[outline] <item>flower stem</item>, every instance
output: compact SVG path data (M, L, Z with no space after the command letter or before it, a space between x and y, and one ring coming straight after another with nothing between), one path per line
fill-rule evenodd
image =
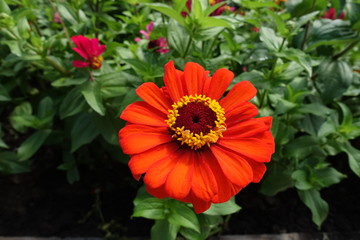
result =
M307 40L309 30L311 21L310 19L306 24L306 26L304 34L303 41L302 41L300 49L303 50L305 46L305 44ZM311 10L312 12L315 6L316 0L313 0L312 3Z
M357 40L353 42L347 46L347 47L337 54L336 54L331 58L334 60L336 60L344 55L357 45L360 41L360 40Z
M189 40L186 47L185 51L183 55L183 58L185 58L188 54L190 47L192 43L192 37L190 34L189 39Z

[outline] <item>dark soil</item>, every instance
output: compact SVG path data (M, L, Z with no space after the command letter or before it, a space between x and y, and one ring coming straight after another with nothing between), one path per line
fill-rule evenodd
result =
M135 197L137 188L142 184L134 180L125 164L116 162L101 163L90 166L80 166L81 177L80 181L71 185L66 182L65 172L55 169L61 162L56 161L56 154L48 156L34 162L33 172L0 177L0 236L45 236L72 237L81 236L85 237L122 236L149 236L152 221L140 218L131 218L133 206L132 201ZM344 179L341 183L321 191L323 198L330 204L330 214L320 230L311 222L311 213L300 201L295 190L291 189L280 193L273 197L265 196L257 192L259 184L252 184L237 195L237 202L243 208L240 212L232 216L228 225L221 234L251 234L297 232L317 232L322 231L347 233L360 231L360 206L358 202L360 198L359 178L352 173L349 169L345 169L348 178ZM341 161L346 162L346 156L341 156Z

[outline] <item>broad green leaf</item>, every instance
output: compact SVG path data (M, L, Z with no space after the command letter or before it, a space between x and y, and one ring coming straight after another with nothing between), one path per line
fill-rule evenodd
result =
M104 107L102 102L101 87L99 82L95 80L93 81L89 81L85 83L82 87L82 88L81 92L89 106L98 113L103 116L105 115L105 107Z
M89 79L85 77L83 78L62 78L58 79L51 83L52 86L55 87L63 87L75 85L79 85L83 83Z
M281 37L276 36L276 35L273 29L266 27L261 27L260 30L260 39L266 46L269 50L275 51L279 51L281 45L283 40L282 39Z
M300 50L292 48L287 49L283 50L279 53L277 53L277 56L285 58L293 61L297 63L305 69L303 70L306 70L308 74L308 76L312 76L312 70L311 57Z
M221 215L228 215L232 214L241 210L241 209L242 208L235 203L235 199L233 196L229 201L222 203L216 204L212 204L210 208L208 210L203 213L207 215L212 215L216 216Z
M286 144L294 138L295 134L297 131L294 127L290 125L285 123L278 118L273 118L272 126L271 131L272 132L275 139L275 143L280 146L282 146Z
M190 50L192 46L192 42L190 38L190 36L184 28L173 21L169 21L168 33L168 37L167 37L170 48L172 48L176 50L180 55L180 56L184 56L185 52ZM191 41L190 43L188 42ZM190 44L189 46L187 45Z
M146 192L144 187L138 190L138 194L134 200L134 205L135 205L133 214L131 215L134 217L143 217L145 218L158 220L165 219L166 215L165 214L167 211L165 207L165 201L170 201L167 199L159 199L154 197L150 195Z
M308 48L305 50L309 51L321 45L334 45L346 43L351 42L358 39L356 32L353 31L349 22L337 19L338 20L334 20L324 19L322 21L318 21L314 22L313 29L309 35L308 42Z
M20 162L28 159L32 157L36 152L43 144L51 132L51 130L49 129L45 129L43 130L39 130L29 137L22 143L18 149L17 154Z
M217 9L225 4L226 4L225 0L224 2L219 2L215 4L210 6L203 11L203 16L205 16L205 17L210 15L212 13Z
M121 127L121 122L118 117L114 118L109 116L110 115L106 115L104 116L96 116L96 124L99 130L99 131L103 137L108 143L118 146L118 138L117 134L113 134L117 132L118 132Z
M168 218L169 222L173 224L182 226L183 227L189 228L199 233L200 233L200 226L196 215L192 209L187 206L183 203L175 200L173 200L169 202L169 208L170 214Z
M317 71L319 75L315 83L318 87L321 93L321 96L325 104L326 104L341 96L348 88L352 82L353 78L353 73L351 68L348 63L341 60L333 60L327 59L321 63Z
M175 225L171 223L165 219L160 219L162 220L156 220L154 225L152 226L151 231L151 240L175 240L180 227L179 225Z
M292 178L291 179L292 170L287 167L291 167L290 166L286 166L278 163L273 163L266 172L261 184L260 191L262 193L266 195L273 196L282 191L294 186Z
M38 107L38 112L37 116L43 125L44 125L50 122L52 119L55 113L54 105L52 100L51 98L47 96L48 97L43 98L40 103Z
M11 11L5 0L0 0L0 13L12 14L11 13Z
M346 177L347 176L343 174L336 170L335 168L331 167L324 167L326 168L316 169L313 172L312 181L321 188L328 187L334 184L340 183L342 179Z
M25 39L29 38L30 36L30 26L26 17L23 17L17 20L17 25L18 31L21 37Z
M205 18L201 19L201 28L205 28L222 27L231 28L230 24L227 21L223 19L212 17L203 17Z
M30 103L28 102L24 102L17 106L16 106L12 113L10 115L9 119L11 124L14 129L20 132L23 132L27 129L25 128L30 126L30 127L35 125L36 120L35 116L32 115L32 108Z
M159 3L153 3L149 4L144 4L149 7L160 12L177 21L180 25L184 26L185 25L185 21L183 16L178 12L174 10L174 9L169 6L165 4Z
M308 190L313 188L313 187L309 179L309 175L307 171L301 170L297 170L293 172L291 176L294 181L294 184L297 189L302 190Z
M126 75L122 74L122 72L114 72L110 73L104 74L98 77L97 80L101 82L101 95L102 95L104 99L109 98L122 96L128 92L129 88L127 85L128 79L127 81Z
M87 144L91 142L95 139L95 137L99 135L99 130L97 126L96 125L94 116L92 116L96 113L83 113L79 115L78 115L76 120L71 130L71 152L73 152L85 144Z
M78 23L78 19L75 13L70 7L68 4L64 4L60 3L61 4L57 4L57 6L59 13L62 18L62 19L66 21L72 25L77 25Z
M360 150L359 150L355 148L348 142L344 142L342 143L338 143L338 145L337 146L348 155L349 164L351 169L356 175L360 177Z
M328 214L329 210L329 207L326 201L323 200L320 195L319 191L312 189L304 191L298 190L298 193L300 198L305 205L311 210L313 222L320 228L321 225L326 218Z
M301 29L303 25L307 23L309 21L315 18L319 13L319 11L315 11L313 12L312 12L302 16L296 21L294 29L292 31L293 34L296 34L299 30L300 29Z
M286 37L289 32L285 24L285 22L278 13L273 11L269 9L266 10L266 11L268 15L270 15L274 20L276 24L278 30L280 34L284 37Z
M11 99L6 88L0 84L0 102L4 102L12 100Z
M272 1L264 1L266 2L258 1L241 1L241 5L246 8L254 9L259 8L265 8L269 7L274 8L279 8L279 6Z
M293 0L291 1L287 1L285 5L286 5L287 9L291 14L292 16L297 17L303 16L307 14L317 10L321 11L325 10L326 7L328 3L328 0L315 0L317 1L309 0ZM314 2L314 7L313 5Z
M82 111L83 110L86 103L80 91L81 88L77 87L76 87L69 91L68 93L63 99L63 100L60 106L59 111L60 119L64 119L65 118L76 114Z
M17 174L30 171L30 166L29 161L19 161L18 158L17 154L15 152L5 151L0 151L0 172L4 174Z
M315 115L324 117L330 114L331 109L330 109L324 105L318 102L313 102L315 103L305 104L301 105L297 110L297 112L307 114L305 113L309 113Z
M289 157L293 157L296 159L303 159L312 153L314 149L318 144L316 138L309 136L302 136L297 138L288 144L284 147L284 152L285 156Z
M179 233L184 237L185 237L186 240L199 240L206 239L206 238L201 236L203 235L191 229L187 228L181 227Z

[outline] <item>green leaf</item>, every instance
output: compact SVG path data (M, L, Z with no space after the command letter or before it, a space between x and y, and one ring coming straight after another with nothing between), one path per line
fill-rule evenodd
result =
M326 218L328 214L329 210L329 207L326 201L323 200L320 195L319 191L312 189L304 191L298 190L298 193L300 198L307 207L311 210L312 216L312 221L320 228L321 225Z
M291 14L294 17L298 17L303 16L311 12L319 10L319 11L323 11L326 7L328 3L328 1L326 0L318 0L314 2L311 0L294 0L292 1L288 1L286 4L287 9ZM313 4L313 3L314 3L314 7Z
M95 120L94 113L81 113L77 118L71 130L71 152L73 152L83 145L92 142L99 133L98 127L96 125Z
M96 81L89 81L85 83L82 87L81 93L82 93L86 101L92 109L96 111L98 113L103 116L105 115L105 107L104 107L102 102L101 87L99 82L95 80Z
M169 202L169 207L170 213L168 219L170 223L184 227L189 228L199 233L200 233L200 226L196 215L193 210L183 203L176 200L173 200Z
M321 96L325 104L326 104L332 101L336 98L341 97L342 95L348 88L351 84L353 79L353 73L351 67L346 62L339 60L333 60L327 59L321 63L317 72L319 73L316 83L321 93Z
M265 8L269 7L274 8L279 8L279 6L272 1L264 1L266 2L258 1L241 1L241 5L246 8L254 9L259 8Z
M316 138L309 136L302 136L298 138L297 138L285 146L284 152L285 156L289 157L293 157L296 159L303 159L312 153L314 149L318 144Z
M137 195L133 202L134 202L135 207L134 208L133 217L142 217L150 219L154 219L158 220L165 219L165 214L167 211L165 207L165 201L169 201L169 199L159 199L152 196L147 193L144 187L143 187L138 190L138 191ZM163 220L166 221L167 223L167 220Z
M177 21L181 26L185 26L185 21L183 16L178 12L169 6L165 4L159 3L153 3L149 4L144 4L149 7L160 12Z
M355 148L348 142L344 142L342 143L338 143L337 146L348 155L349 164L351 169L356 175L360 177L360 150L359 150Z
M205 210L204 214L209 215L217 216L222 215L228 215L232 214L241 210L241 209L242 208L235 203L235 199L233 196L229 201L222 203L216 204L212 204L210 208L206 211Z
M289 32L285 24L285 22L278 13L275 12L269 9L266 9L267 14L271 16L274 20L276 24L278 30L280 34L284 37L286 37Z
M5 0L0 0L0 13L12 14L11 13L11 11Z
M277 193L285 190L291 187L293 187L293 181L291 177L292 172L293 171L278 163L273 163L269 168L266 173L262 181L261 187L260 188L260 192L266 195L273 196L277 194Z
M63 164L59 165L57 168L57 169L66 171L67 179L69 184L73 184L75 182L79 181L80 177L76 162L76 161L73 155L68 152L63 151Z
M79 85L83 83L89 79L86 77L83 78L62 78L58 79L51 83L52 86L55 87L63 87L75 85Z
M101 82L101 94L104 99L121 96L127 93L129 89L127 85L127 81L126 75L125 75L121 72L114 72L110 73L104 74L97 78L97 80Z
M59 13L62 19L71 24L72 25L77 25L79 22L77 17L75 13L70 7L68 4L62 3L58 3L57 6Z
M29 161L18 161L17 153L8 151L2 152L0 150L0 172L6 174L17 174L30 171L30 168Z
M315 115L324 117L330 114L331 109L330 109L324 105L318 102L313 102L315 103L308 104L304 104L300 106L297 110L297 112L305 114L308 113Z
M17 151L17 154L20 162L28 159L33 156L36 152L43 144L51 132L51 130L49 129L45 129L43 130L39 130L32 135L23 142L20 146Z
M190 36L184 28L173 21L169 21L169 27L167 28L168 36L167 38L170 48L174 49L182 56L184 55L187 50L185 50L189 47L187 46L190 40ZM192 42L191 41L189 48L190 50L191 48Z
M205 28L222 27L231 28L231 27L227 21L223 19L212 17L204 17L203 19L202 17L200 24L201 24L201 28Z
M306 50L307 52L321 45L334 45L341 44L353 41L357 39L357 33L352 30L349 22L341 20L334 20L324 19L321 21L315 21L313 29L309 35L308 42L308 46Z
M28 127L34 127L36 124L36 120L37 120L35 116L32 116L32 108L30 103L28 102L24 102L17 106L16 106L12 113L10 115L9 119L11 124L13 128L19 132L25 132L27 126Z
M59 113L60 119L64 119L65 118L76 114L82 111L83 110L86 103L83 98L81 93L81 89L80 87L76 87L69 91L67 95L64 97L59 109Z
M279 53L277 53L277 56L282 57L288 59L297 63L301 66L308 72L308 76L312 76L312 72L311 57L300 50L298 49L291 48L283 50Z
M307 23L309 21L316 17L319 13L319 11L316 11L312 12L302 16L295 22L295 26L293 30L292 31L293 34L295 34L301 29L303 25Z
M311 182L309 181L309 177L308 172L307 172L303 170L297 170L293 172L291 176L294 181L294 184L297 189L302 190L308 190L313 188L313 186Z
M177 225L171 223L164 219L160 220L156 220L154 225L152 226L151 231L151 240L175 240L180 227L181 226Z
M269 50L276 51L276 52L279 51L281 45L283 40L282 39L281 37L276 36L276 35L273 29L266 27L261 27L260 30L260 39L266 46Z
M17 23L18 31L21 37L25 39L29 38L30 36L30 26L26 17L23 17L19 19L18 18Z
M343 174L336 170L335 168L331 167L324 167L326 168L316 169L314 170L312 178L313 178L312 181L313 181L321 188L328 187L334 184L340 183L342 179L346 177L347 176Z
M44 125L45 125L51 122L55 114L55 110L53 102L51 98L47 96L48 97L43 98L39 104L37 117L38 117L41 123L39 124Z
M5 87L0 84L0 102L4 102L12 100L11 99L8 93L8 92Z

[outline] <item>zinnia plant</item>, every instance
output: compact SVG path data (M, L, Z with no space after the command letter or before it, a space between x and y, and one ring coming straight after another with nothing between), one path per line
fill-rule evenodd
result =
M221 203L227 201L251 182L259 182L266 171L265 162L269 162L274 150L274 141L270 130L272 117L253 118L258 114L257 108L248 101L255 96L257 91L250 82L244 81L237 83L226 96L222 98L234 76L232 72L223 68L217 70L212 77L208 76L209 72L204 70L199 64L190 62L185 65L184 71L175 70L174 63L171 61L165 65L164 83L166 87L160 88L151 82L142 84L136 91L143 102L136 102L128 106L122 113L120 117L129 123L119 133L119 141L124 153L131 155L129 166L135 179L139 180L144 173L144 181L148 192L158 198L170 197L183 202L192 203L196 213L201 213L208 209L212 203Z
M99 39L95 38L90 39L81 35L77 35L79 36L74 36L70 39L75 43L76 47L72 49L78 53L81 57L85 59L85 61L78 60L74 60L72 63L74 67L79 68L89 67L92 69L96 70L102 67L103 57L100 55L105 51L106 47L105 45L100 45L99 43Z

